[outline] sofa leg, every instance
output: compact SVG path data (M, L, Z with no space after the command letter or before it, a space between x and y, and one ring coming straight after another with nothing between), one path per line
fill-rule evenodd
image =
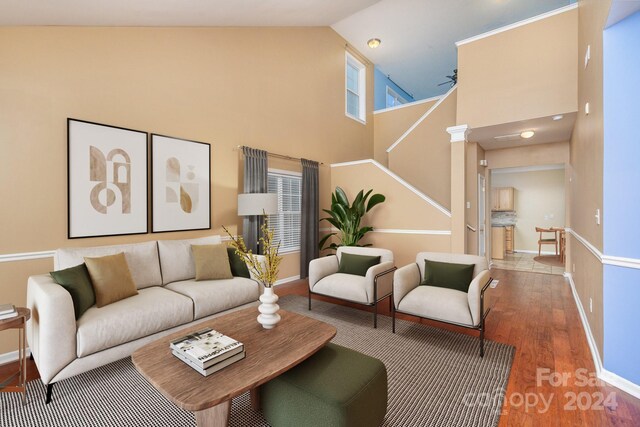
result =
M29 356L29 360L33 361L34 360L33 353L34 352L30 352Z
M54 383L50 383L47 385L45 405L46 404L49 404L51 401L52 395L52 391Z
M311 308L311 292L309 288L308 295L308 309L310 312Z
M481 322L480 335L479 340L480 338L480 355L482 359L484 355L484 327L485 329L484 318Z
M374 305L374 329L378 328L377 327L377 308L378 304L377 301Z
M395 307L392 303L392 333L395 333L395 328L396 318Z

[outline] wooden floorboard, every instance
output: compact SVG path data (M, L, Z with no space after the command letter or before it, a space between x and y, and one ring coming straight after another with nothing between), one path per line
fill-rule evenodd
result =
M569 285L562 276L546 274L493 269L492 276L500 281L497 288L488 290L489 305L493 308L486 321L486 338L515 346L516 351L505 397L499 426L639 426L640 422L640 400L605 383L595 379L595 371L590 351L577 309ZM281 296L292 294L307 296L308 286L305 279L276 287L276 293ZM406 315L397 315L400 318L471 335L478 335L475 331L442 324ZM540 380L539 369L547 369L550 374L566 375L566 380L554 385L547 380ZM320 296L313 298L369 311L373 309ZM0 366L0 380L16 368L16 363ZM28 379L39 378L35 364L31 361L28 366ZM389 304L386 300L379 304L379 314L390 315ZM575 378L578 372L590 377L592 384L581 384L580 378ZM610 398L599 405L600 396Z

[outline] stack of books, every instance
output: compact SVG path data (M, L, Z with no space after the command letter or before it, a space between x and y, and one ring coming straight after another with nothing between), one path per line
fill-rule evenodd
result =
M209 328L207 328L181 338L170 343L170 347L174 356L178 358L200 373L205 376L212 374L244 358L245 356L244 345L236 340Z
M9 318L15 317L19 314L18 313L14 305L10 304L4 304L0 305L0 320L8 319Z

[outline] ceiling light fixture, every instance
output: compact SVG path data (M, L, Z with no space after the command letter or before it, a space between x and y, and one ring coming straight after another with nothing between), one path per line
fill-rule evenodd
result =
M378 47L381 43L381 40L377 38L373 38L368 40L367 44L370 48L374 49Z
M521 133L520 136L525 139L528 139L534 136L535 132L533 131L525 131Z
M551 118L555 121L557 121L563 119L564 116L562 115L556 115Z

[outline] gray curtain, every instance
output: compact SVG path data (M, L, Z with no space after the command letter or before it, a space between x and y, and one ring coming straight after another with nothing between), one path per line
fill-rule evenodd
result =
M303 170L302 174L301 225L300 275L301 279L308 277L308 267L310 261L319 257L319 250L318 246L319 238L319 177L318 162L304 159L301 159Z
M267 151L247 147L243 147L244 163L244 170L243 174L244 180L244 193L267 193L267 180L268 168ZM262 220L262 216L245 216L243 222L243 237L247 248L252 250L255 255L261 252L258 246L259 237L258 232Z

